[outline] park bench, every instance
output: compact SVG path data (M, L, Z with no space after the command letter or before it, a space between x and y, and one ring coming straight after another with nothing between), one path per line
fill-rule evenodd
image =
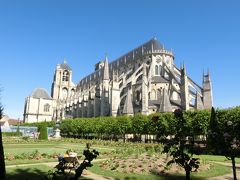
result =
M69 170L69 174L70 173L72 169L73 170L75 171L78 167L80 165L79 160L81 157L82 156L77 156L77 153L70 153L69 156L64 156L66 157L60 156L58 158L58 162L59 162L55 167L59 173L62 172L60 173L65 173L65 170Z

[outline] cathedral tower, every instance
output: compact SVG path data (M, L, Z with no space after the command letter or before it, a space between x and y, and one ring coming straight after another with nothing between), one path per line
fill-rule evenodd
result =
M56 68L52 85L51 94L53 99L56 100L65 100L70 97L74 95L75 91L75 86L72 81L72 71L65 60L63 64L58 64Z
M70 67L68 65L65 59L64 62L62 64L58 64L56 67L56 68L52 85L51 91L51 95L53 99L54 103L53 110L53 118L55 119L64 117L63 113L64 114L65 113L64 108L63 106L61 109L61 104L71 97L75 94L75 86L72 81L72 71Z

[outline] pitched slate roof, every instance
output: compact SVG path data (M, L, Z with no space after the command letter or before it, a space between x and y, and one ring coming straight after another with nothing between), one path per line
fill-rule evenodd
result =
M71 71L72 70L66 62L62 63L64 64L60 64L60 68L63 69Z
M46 90L42 88L38 88L34 90L30 96L31 97L36 98L51 99L52 99L48 94Z

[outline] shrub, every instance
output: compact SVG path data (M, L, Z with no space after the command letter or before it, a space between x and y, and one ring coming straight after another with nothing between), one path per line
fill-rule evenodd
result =
M38 128L38 132L40 133L39 136L39 140L47 140L48 138L47 127L44 123L43 125L39 125Z

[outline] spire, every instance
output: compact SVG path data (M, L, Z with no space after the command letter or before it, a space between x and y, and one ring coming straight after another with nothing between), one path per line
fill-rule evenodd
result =
M130 89L128 89L127 95L124 105L123 110L123 114L128 115L134 115L133 107L131 93L130 94Z
M106 54L104 63L104 67L103 72L104 70L103 75L103 80L109 80L109 71L108 58Z
M169 96L166 89L164 87L163 93L160 104L160 108L159 111L162 112L172 112L172 107L171 105Z
M148 83L147 74L146 65L147 64L143 63L143 71L142 86L142 114L146 114L146 116L149 112L148 107Z
M183 75L186 75L186 67L184 62L183 61L182 70Z
M186 74L186 68L184 62L183 64L183 68L181 70L181 88L180 86L181 92L181 105L183 110L189 110L189 93L188 82L188 78Z
M204 108L202 100L199 93L197 91L196 95L195 104L195 109L198 110L203 110Z
M204 73L203 80L203 100L204 108L207 109L211 109L213 105L212 87L210 75L210 73L208 69L206 76Z
M64 58L63 64L67 64L67 60L68 59Z

